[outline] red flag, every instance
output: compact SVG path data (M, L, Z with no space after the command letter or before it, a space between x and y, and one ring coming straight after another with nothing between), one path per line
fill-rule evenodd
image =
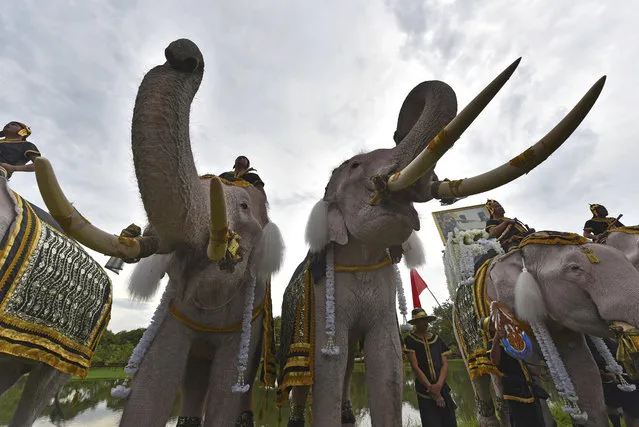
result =
M413 308L421 308L421 304L419 299L419 295L427 288L427 283L423 280L415 269L411 269L410 272L411 285L413 301Z

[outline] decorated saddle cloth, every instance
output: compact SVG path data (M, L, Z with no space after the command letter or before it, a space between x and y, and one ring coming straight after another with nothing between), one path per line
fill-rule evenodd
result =
M453 321L460 343L460 350L467 362L468 370L471 380L486 374L494 374L501 375L500 371L491 361L488 354L490 341L488 334L482 327L482 320L490 316L490 301L486 289L486 280L490 265L495 257L494 256L484 260L475 273L474 280L461 282L457 288L454 303L455 308Z
M280 406L287 401L290 389L294 386L309 386L313 384L314 347L315 332L313 315L314 311L314 285L324 278L326 268L325 253L313 254L309 252L304 260L299 265L295 271L285 291L283 299L280 344L277 356L279 368L278 376L277 405Z
M110 279L98 263L93 260L78 244L58 231L54 221L41 210L37 209L13 192L17 214L14 223L0 242L0 352L45 363L63 372L83 377L87 375L96 346L110 318L112 292Z

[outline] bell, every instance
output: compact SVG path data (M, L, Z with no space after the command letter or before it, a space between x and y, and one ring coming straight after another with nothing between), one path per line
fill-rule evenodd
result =
M105 263L105 268L106 268L117 274L122 270L124 263L124 262L121 258L115 257L110 257L106 264Z

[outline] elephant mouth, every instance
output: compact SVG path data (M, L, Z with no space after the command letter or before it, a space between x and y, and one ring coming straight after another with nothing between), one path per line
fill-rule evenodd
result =
M388 215L397 218L403 219L406 224L410 226L414 230L419 230L420 226L419 216L418 213L411 203L407 203L406 201L395 200L391 198L385 200L381 207L385 210Z

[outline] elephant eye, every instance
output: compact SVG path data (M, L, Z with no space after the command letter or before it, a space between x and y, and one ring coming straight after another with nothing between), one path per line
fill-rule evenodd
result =
M571 264L570 266L570 270L572 271L576 271L580 270L580 269L579 265L575 264Z
M240 205L240 207L244 210L248 209L248 204L246 202L242 202Z
M354 162L352 163L351 164L351 169L355 169L360 166L360 163L358 162Z

